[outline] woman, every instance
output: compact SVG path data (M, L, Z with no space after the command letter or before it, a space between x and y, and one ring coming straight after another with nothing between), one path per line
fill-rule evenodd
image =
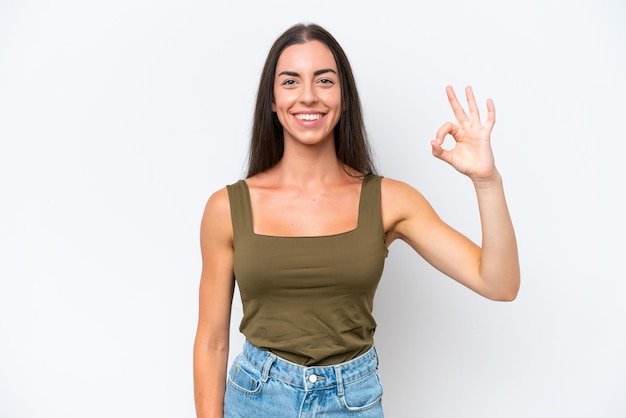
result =
M492 100L487 101L487 121L482 125L471 87L465 90L470 114L466 114L450 86L445 90L458 123L444 123L431 143L433 154L470 178L476 189L483 235L480 247L443 222L420 193L403 182L375 175L363 125L359 98L348 60L333 36L317 25L295 25L280 36L269 52L258 91L247 178L216 192L207 202L201 228L202 269L198 326L194 350L195 399L198 417L283 417L312 416L335 417L381 417L383 413L373 338L375 323L372 314L372 303L389 245L398 238L406 242L437 269L488 299L507 301L515 299L519 286L519 267L515 236L505 200L501 178L495 167L489 137L496 118ZM236 276L241 294L244 313L240 329L247 339L243 350L227 373L231 305ZM442 149L443 138L450 133L456 142L454 149Z

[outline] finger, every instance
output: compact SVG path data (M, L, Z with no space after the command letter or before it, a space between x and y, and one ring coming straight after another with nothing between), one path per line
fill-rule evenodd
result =
M438 144L442 145L446 135L450 134L451 135L456 139L456 135L460 129L461 128L457 125L450 122L447 122L439 128L436 134L436 140L440 143Z
M456 96L452 87L447 85L446 90L448 99L456 118L459 123L469 120L464 110L460 104Z
M476 103L475 97L471 86L467 86L465 90L471 120L479 124L480 124L480 117L478 107Z
M495 123L496 119L496 115L495 106L492 99L488 99L487 102L487 109L488 111L487 120L485 124L490 131L493 127Z
M432 140L431 143L433 156L434 156L444 161L449 163L450 161L450 152L442 147L440 142L437 140Z

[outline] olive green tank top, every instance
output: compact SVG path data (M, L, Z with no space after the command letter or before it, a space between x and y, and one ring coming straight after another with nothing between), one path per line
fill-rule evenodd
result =
M367 351L372 345L376 323L372 315L374 295L382 274L385 259L388 253L381 214L381 177L370 175L364 178L361 189L357 227L350 231L334 235L306 237L285 237L254 234L249 190L244 179L227 187L233 224L234 256L234 270L242 301L243 313L240 330L250 342L261 349L270 351L281 357L301 365L327 365L348 361Z

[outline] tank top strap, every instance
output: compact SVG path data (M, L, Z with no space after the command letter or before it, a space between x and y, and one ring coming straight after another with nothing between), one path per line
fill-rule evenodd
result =
M253 233L251 206L249 190L244 179L227 186L233 229L233 236L235 240L243 236L249 235Z
M382 176L372 175L371 174L366 176L363 180L359 210L359 229L367 230L376 233L384 233L384 229L382 221L381 202L381 184Z

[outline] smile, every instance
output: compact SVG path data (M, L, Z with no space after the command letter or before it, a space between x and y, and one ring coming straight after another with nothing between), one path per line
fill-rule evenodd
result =
M318 120L324 115L320 114L294 114L295 118L300 119L298 120L309 121Z

